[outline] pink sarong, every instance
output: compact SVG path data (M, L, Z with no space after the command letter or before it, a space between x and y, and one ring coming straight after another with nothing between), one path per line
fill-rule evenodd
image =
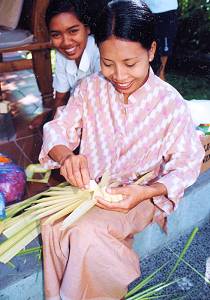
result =
M42 225L43 252L44 258L44 275L45 295L45 300L119 300L126 294L128 284L140 276L139 261L139 256L132 250L133 235L138 232L143 230L146 226L152 222L154 211L154 205L148 200L141 203L126 214L123 213L104 210L98 207L93 208L72 226L64 231L60 230L61 222L51 225Z

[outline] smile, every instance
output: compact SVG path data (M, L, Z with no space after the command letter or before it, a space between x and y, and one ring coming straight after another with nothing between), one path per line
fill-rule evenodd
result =
M122 90L126 90L130 88L132 86L133 82L132 80L132 82L120 83L116 82L112 82L116 89Z
M68 55L74 54L77 48L76 46L71 48L67 49L62 50Z

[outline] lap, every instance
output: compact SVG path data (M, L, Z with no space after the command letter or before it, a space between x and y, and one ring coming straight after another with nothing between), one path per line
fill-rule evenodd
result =
M59 237L65 236L67 235L76 229L78 231L84 232L84 230L89 232L97 230L98 231L110 234L114 236L119 239L125 239L128 235L136 233L143 230L147 225L151 223L153 218L154 212L154 206L149 200L145 200L138 205L132 209L127 213L118 212L106 210L100 208L96 206L94 207L71 226L63 231L60 230L61 225L63 220L61 220L52 225L42 225L42 233L51 232L53 231L56 236Z

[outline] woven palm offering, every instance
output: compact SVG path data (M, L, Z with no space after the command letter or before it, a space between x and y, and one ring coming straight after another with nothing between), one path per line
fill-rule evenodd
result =
M44 224L52 224L59 219L64 218L62 223L61 230L65 229L76 221L96 204L96 197L100 197L110 202L117 202L122 200L122 195L110 195L105 191L109 181L109 176L106 172L98 185L94 180L91 180L89 189L83 190L72 186L67 183L63 183L55 187L52 187L46 191L25 200L20 203L14 204L6 208L6 218L0 221L0 234L3 234L7 238L0 245L0 262L5 263L9 262L21 250L40 234L40 220L45 217ZM135 182L139 184L145 180L149 176L147 174Z

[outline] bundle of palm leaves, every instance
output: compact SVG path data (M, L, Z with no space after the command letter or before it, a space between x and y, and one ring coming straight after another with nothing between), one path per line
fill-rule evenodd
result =
M96 196L99 196L110 202L123 200L121 195L111 195L105 192L105 187L109 176L105 175L99 184L92 180L90 182L90 188L85 190L80 189L69 185L67 182L55 187L52 187L46 191L29 198L17 204L9 206L6 210L6 219L0 221L0 232L7 238L4 242L0 244L0 262L6 263L28 244L40 234L40 220L45 217L49 217L44 221L44 224L53 224L55 221L67 216L63 221L61 229L67 228L96 204Z
M7 263L11 259L22 249L40 234L40 220L46 218L43 224L51 224L60 219L66 217L62 223L61 230L65 229L76 221L96 204L96 197L100 197L110 202L117 202L122 200L122 195L111 195L106 192L106 188L111 180L108 172L105 172L99 184L97 184L94 180L90 180L89 189L81 189L72 186L67 183L63 183L55 187L52 187L46 191L29 198L17 204L12 205L6 208L6 219L0 221L0 232L7 238L4 242L0 244L0 262ZM142 184L152 176L152 172L141 175L134 184Z

